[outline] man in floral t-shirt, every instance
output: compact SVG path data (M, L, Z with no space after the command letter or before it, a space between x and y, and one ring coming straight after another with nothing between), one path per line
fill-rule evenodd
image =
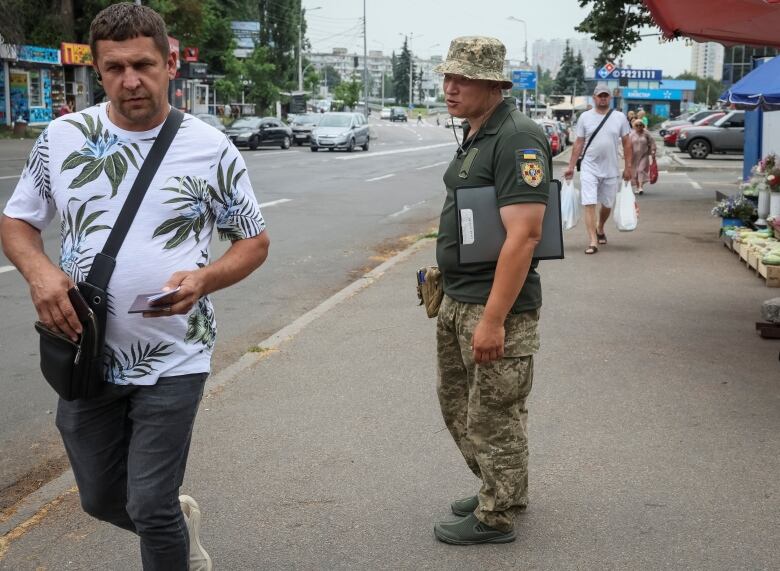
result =
M85 512L139 535L144 569L211 569L211 561L197 538L201 510L192 498L178 495L184 473L194 421L208 372L217 328L209 294L240 281L265 262L270 241L241 156L222 133L187 114L152 182L121 248L108 289L109 313L106 328L105 388L93 400L59 401L56 421L72 464ZM96 70L110 102L55 119L36 141L16 190L5 208L0 230L4 251L28 282L40 322L76 340L82 329L66 291L88 274L94 255L100 252L139 171L171 108L167 100L169 82L176 74L177 54L170 49L163 19L150 8L122 2L104 9L91 24L90 43ZM179 287L168 310L132 316L127 312L137 294ZM57 214L61 221L61 250L58 268L44 254L40 233ZM219 260L210 260L209 244L214 230L233 244Z

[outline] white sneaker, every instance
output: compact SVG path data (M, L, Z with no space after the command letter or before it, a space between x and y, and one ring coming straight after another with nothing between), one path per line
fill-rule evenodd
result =
M212 562L211 558L201 544L199 538L201 511L196 501L191 497L187 495L180 495L179 500L188 530L190 546L189 559L189 571L212 571Z

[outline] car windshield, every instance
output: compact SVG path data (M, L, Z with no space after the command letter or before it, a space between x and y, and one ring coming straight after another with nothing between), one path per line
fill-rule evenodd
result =
M721 126L725 123L730 122L733 120L739 120L739 116L735 114L728 114L718 119L715 123L711 124L716 127L720 127Z
M258 127L261 121L261 118L242 118L235 121L231 126L232 129L254 129Z
M723 117L723 113L716 113L703 118L699 120L694 124L697 126L708 125L719 119Z
M351 123L351 117L347 115L326 114L323 118L319 124L320 127L349 127Z
M315 115L303 115L295 118L293 122L294 126L295 125L316 124L318 117Z

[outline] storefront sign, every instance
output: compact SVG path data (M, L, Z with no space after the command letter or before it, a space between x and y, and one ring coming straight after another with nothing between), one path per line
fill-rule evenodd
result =
M662 78L662 70L656 69L640 69L618 68L612 64L608 64L597 70L595 74L595 79L599 80L618 79L625 78L631 80L649 80L660 81Z
M185 62L197 62L199 55L199 47L185 47L183 51L183 58Z
M658 89L623 89L622 95L624 99L633 100L682 100L682 90Z
M62 63L68 65L82 65L89 66L93 64L93 59L89 45L82 44L66 43L61 43L61 49Z
M52 48L48 48L36 46L23 45L19 47L18 54L18 60L24 62L38 63L56 65L61 65L60 50Z

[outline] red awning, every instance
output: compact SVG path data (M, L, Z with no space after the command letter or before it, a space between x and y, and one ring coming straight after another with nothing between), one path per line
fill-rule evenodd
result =
M668 38L683 36L699 41L714 41L729 45L744 44L758 46L770 46L780 48L780 0L644 0L658 26L662 29L664 36Z

